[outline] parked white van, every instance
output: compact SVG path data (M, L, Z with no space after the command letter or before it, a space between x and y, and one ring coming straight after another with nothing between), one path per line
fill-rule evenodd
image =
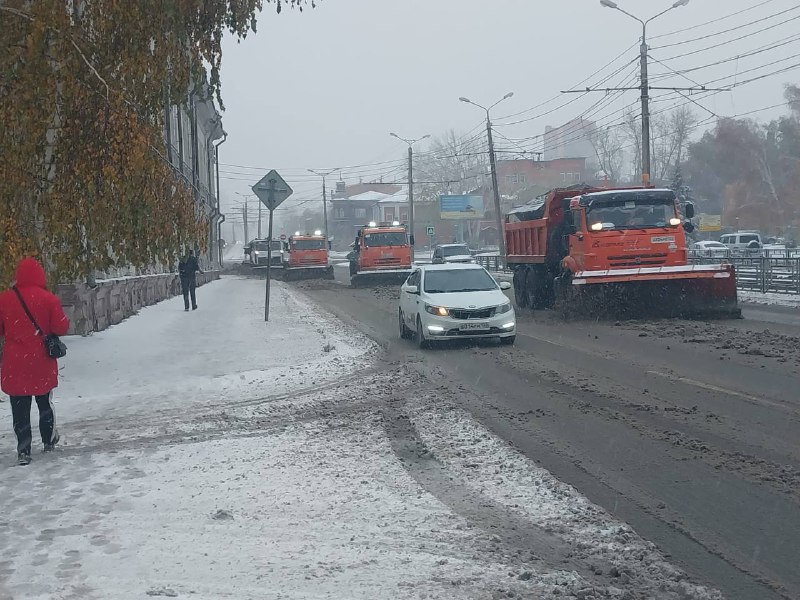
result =
M720 242L729 248L732 252L737 254L754 253L759 251L763 246L761 235L757 232L751 231L741 231L736 233L721 235Z

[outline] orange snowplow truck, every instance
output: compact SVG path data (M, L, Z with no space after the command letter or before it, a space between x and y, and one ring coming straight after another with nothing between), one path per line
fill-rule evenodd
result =
M601 189L584 187L553 190L543 198L513 210L506 216L505 233L508 267L512 270L516 303L522 308L555 308L562 316L669 317L741 316L737 298L735 270L730 264L689 265L685 232L694 230L691 220L682 221L676 196L671 190L650 188ZM694 217L694 206L688 202L684 208L687 219Z
M402 281L409 275L412 269L412 258L407 229L397 222L390 224L379 224L372 222L358 230L353 246L353 251L348 255L350 266L351 285L357 285L366 281Z
M311 234L304 234L297 232L286 240L283 255L283 275L286 280L305 279L322 277L329 279L334 279L333 267L329 263L329 251L326 237L319 230Z

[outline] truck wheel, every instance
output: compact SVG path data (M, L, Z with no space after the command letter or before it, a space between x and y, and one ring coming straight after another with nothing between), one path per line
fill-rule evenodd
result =
M527 306L532 309L536 309L540 308L540 290L539 292L540 284L540 278L539 274L535 268L528 268L525 283L525 294L527 297Z
M570 276L562 275L554 279L554 298L555 296L554 306L560 317L565 320L569 319L576 311L574 304L576 300Z
M351 277L355 275L357 272L357 267L356 265L352 260L349 264L349 269Z
M528 299L525 286L526 284L526 270L524 267L514 270L513 282L515 302L519 308L527 308L528 304Z

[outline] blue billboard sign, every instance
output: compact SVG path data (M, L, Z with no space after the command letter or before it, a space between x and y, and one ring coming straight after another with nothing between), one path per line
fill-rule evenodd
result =
M442 195L440 198L440 211L442 219L482 219L485 215L484 201L482 196L478 195Z

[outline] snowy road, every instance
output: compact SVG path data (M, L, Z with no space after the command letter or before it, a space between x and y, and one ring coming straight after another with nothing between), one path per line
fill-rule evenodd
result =
M391 359L408 364L433 384L461 391L454 404L513 446L650 539L696 579L723 590L727 598L800 598L800 572L797 568L800 540L800 398L797 394L800 369L800 320L792 308L776 312L756 307L745 309L745 320L710 323L671 321L656 323L562 323L547 313L519 316L516 348L454 345L423 353L396 337L396 289L351 289L333 282L299 285L312 297L383 345Z
M693 583L650 543L490 431L461 406L484 402L481 394L431 379L421 355L402 362L379 352L373 342L336 320L328 319L308 301L277 284L271 324L261 322L262 281L227 278L203 288L199 312L185 314L179 301L167 301L100 335L71 340L58 407L65 444L56 454L37 454L31 467L10 467L11 452L0 469L0 599L248 598L454 598L621 598L718 599L720 593ZM13 437L4 431L0 444L10 449Z

